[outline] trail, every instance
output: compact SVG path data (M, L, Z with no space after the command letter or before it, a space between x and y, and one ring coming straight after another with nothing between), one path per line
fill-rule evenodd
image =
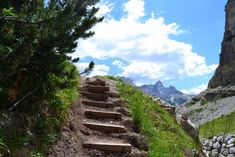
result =
M144 138L138 131L131 118L131 114L128 109L126 102L119 97L119 94L115 88L115 81L98 78L94 77L95 78L82 78L79 89L81 96L74 103L68 114L68 121L65 126L61 130L60 137L57 143L48 151L47 156L50 157L147 157L146 148L147 148L144 144Z

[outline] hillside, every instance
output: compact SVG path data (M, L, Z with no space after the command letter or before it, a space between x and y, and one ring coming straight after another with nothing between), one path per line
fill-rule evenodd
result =
M192 141L184 132L176 122L174 118L167 112L159 106L156 102L152 100L152 98L145 94L141 91L118 80L117 87L120 93L121 97L129 102L129 107L131 111L133 119L136 125L139 126L140 131L146 136L149 147L149 156L153 157L162 156L170 157L170 156L174 157L179 156L188 156L185 154L189 153L193 143Z
M132 157L140 155L143 157L184 157L192 156L192 150L194 146L193 140L189 137L184 132L171 115L148 96L136 88L128 85L116 78L112 77L107 77L110 79L98 78L101 80L105 81L105 85L110 88L109 97L107 103L113 104L117 106L107 108L93 107L83 102L91 100L88 99L93 99L85 91L90 90L86 84L94 79L92 78L88 80L83 79L80 86L82 96L77 100L69 114L68 118L70 119L68 123L61 131L60 135L65 135L60 137L58 142L52 148L49 152L49 156L54 156L57 154L64 154L64 156L72 156L78 151L78 157L95 156L99 155L112 157L119 156ZM102 139L102 141L116 142L118 141L131 144L131 152L113 153L110 146L105 147L110 151L109 153L102 148L92 149L92 144L88 145L90 147L85 149L81 146L92 138L92 143L97 142ZM100 131L101 128L96 131L87 126L83 124L85 123L93 122L97 123L101 122L105 124L121 125L125 127L126 132L112 133L106 133L106 131ZM83 114L88 110L100 110L103 112L111 111L123 117L119 120L106 120L103 118L96 119L93 117L88 118ZM71 147L74 151L69 153L69 149L63 149L63 147Z

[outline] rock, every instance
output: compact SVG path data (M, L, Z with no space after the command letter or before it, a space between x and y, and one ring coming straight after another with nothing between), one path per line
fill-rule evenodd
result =
M229 139L227 143L229 144L233 144L234 141L235 143L235 138L231 138L230 141Z
M231 147L233 148L229 148L229 153L231 154L235 154L235 147Z
M228 147L227 146L224 142L222 145L222 148Z
M212 141L214 144L217 140L217 137L213 137Z
M210 154L210 151L206 151L205 154L207 156L211 155Z
M221 50L219 67L217 68L215 73L211 80L210 79L208 87L211 88L215 88L219 86L235 85L235 59L235 17L234 19L235 13L234 15L235 9L235 1L233 0L228 0L225 11L226 11L226 20L224 37L222 42L222 46Z
M203 150L207 151L211 151L211 147L204 147Z
M211 153L211 156L213 157L217 157L218 155L218 150L217 149L213 149Z
M222 136L219 136L217 139L218 142L222 142L223 138Z
M226 156L229 155L229 149L226 148L222 148L221 151L222 154Z
M194 140L199 139L199 129L194 124L190 122L191 121L184 116L185 115L179 115L181 116L177 117L177 122L180 124L184 131L188 133Z
M213 144L213 148L218 149L220 149L221 146L219 142L217 142Z
M220 154L219 153L219 157L226 157L224 155Z
M228 148L230 148L234 146L234 144L230 144L225 146Z
M204 146L209 146L209 140L203 140L202 143Z
M229 135L227 136L228 140L229 140L233 138L233 135Z
M234 157L235 155L231 154L226 157Z

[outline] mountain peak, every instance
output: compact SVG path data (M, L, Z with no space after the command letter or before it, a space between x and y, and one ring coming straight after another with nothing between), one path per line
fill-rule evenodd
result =
M156 87L163 87L163 85L161 81L160 80L158 81L153 85Z
M190 97L177 90L174 86L164 87L162 82L161 81L157 81L155 84L151 85L145 85L138 87L141 89L145 92L155 97L157 97L167 102L172 105L178 105L182 104L187 101Z

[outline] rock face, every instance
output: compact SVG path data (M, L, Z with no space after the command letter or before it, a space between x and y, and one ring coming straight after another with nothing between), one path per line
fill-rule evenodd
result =
M215 73L213 77L210 81L208 87L211 88L215 88L219 86L235 85L235 0L228 0L228 1L225 8L226 14L225 31L223 40L221 46L222 47L221 50L219 67L217 68Z

